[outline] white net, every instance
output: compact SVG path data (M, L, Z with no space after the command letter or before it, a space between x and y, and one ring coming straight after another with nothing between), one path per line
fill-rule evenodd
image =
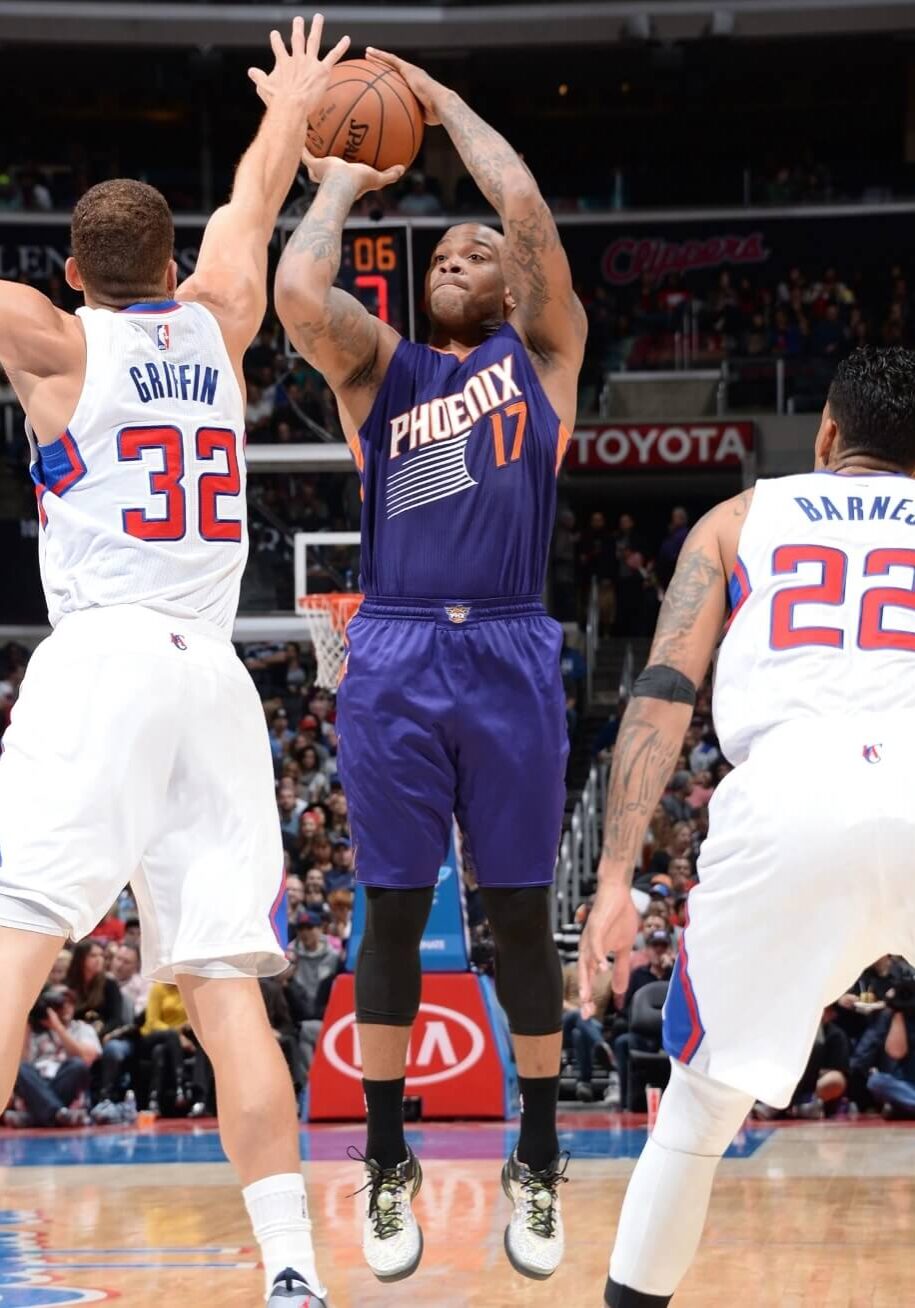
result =
M346 656L345 629L361 603L363 595L346 592L301 596L298 601L300 610L307 623L314 648L317 666L316 684L322 688L333 691L337 689Z

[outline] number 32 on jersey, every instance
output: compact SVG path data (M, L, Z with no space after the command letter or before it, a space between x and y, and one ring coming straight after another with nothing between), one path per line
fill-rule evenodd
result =
M847 616L839 611L845 606L849 559L843 551L832 547L812 545L783 545L773 551L772 572L777 576L795 575L803 564L814 564L820 568L820 581L783 587L774 595L771 612L770 643L774 650L783 651L815 646L842 649L845 644L845 625L816 625L804 622L804 606L830 606L836 609L837 622ZM864 651L915 651L915 628L907 630L893 626L887 610L905 610L915 615L915 550L899 548L878 548L869 552L863 562L864 579L888 578L892 572L908 574L908 587L874 584L864 591L856 617L857 645Z
M148 469L150 501L147 506L124 509L121 515L125 533L142 540L162 542L182 540L187 532L187 495L196 493L198 530L201 540L215 542L239 542L243 536L241 518L220 516L220 509L225 510L224 497L239 499L241 495L241 480L235 432L228 428L200 427L193 437L193 449L197 464L205 466L205 470L196 469L196 486L188 486L183 433L177 426L128 426L118 432L117 451L120 462L140 461Z

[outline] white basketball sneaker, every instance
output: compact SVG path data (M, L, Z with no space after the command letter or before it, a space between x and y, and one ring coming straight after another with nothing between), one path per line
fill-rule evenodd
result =
M407 1278L415 1272L421 1260L423 1249L423 1236L412 1209L412 1202L422 1186L422 1171L418 1160L408 1147L407 1159L395 1167L383 1169L373 1160L351 1153L364 1163L366 1175L366 1210L363 1227L363 1252L369 1268L381 1282L394 1282Z
M512 1201L514 1210L504 1238L506 1253L513 1268L526 1277L541 1280L549 1278L558 1268L564 1253L564 1234L558 1188L567 1179L564 1174L568 1163L568 1154L558 1156L548 1168L542 1171L534 1171L518 1160L514 1151L502 1170L502 1183L506 1196Z
M322 1288L321 1295L312 1289L305 1277L293 1269L287 1268L276 1277L266 1308L327 1308L326 1291Z

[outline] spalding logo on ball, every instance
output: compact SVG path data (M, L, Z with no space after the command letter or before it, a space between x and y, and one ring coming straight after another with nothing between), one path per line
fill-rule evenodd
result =
M358 59L339 63L334 67L324 103L311 117L306 140L309 151L319 159L329 155L364 164L382 171L397 165L407 168L414 160L422 143L424 120L421 107L405 81L397 71L371 61Z

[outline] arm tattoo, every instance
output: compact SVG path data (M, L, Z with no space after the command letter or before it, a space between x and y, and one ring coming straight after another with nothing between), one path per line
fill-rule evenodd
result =
M710 554L705 546L687 540L672 581L666 593L659 617L651 653L651 662L679 668L688 649L693 626L697 615L713 590L725 585L721 560L718 553Z
M505 265L506 279L521 310L528 320L536 320L551 301L553 294L544 260L560 247L560 238L553 217L525 163L507 141L466 105L457 94L450 94L441 111L442 120L469 172L502 220L505 234ZM570 313L578 303L571 295Z
M675 766L682 741L682 730L672 732L661 724L658 713L633 701L625 713L614 753L604 834L604 855L630 870L638 864L642 842L654 809Z
M342 231L353 202L353 189L341 174L330 173L321 184L310 208L289 241L283 254L310 255L316 264L329 264L329 280L333 282L340 268Z
M371 371L377 349L377 336L370 315L358 301L333 287L341 264L343 228L353 203L353 189L345 175L331 173L322 183L309 210L285 247L281 260L284 271L301 278L316 280L323 289L315 311L306 316L308 303L301 304L296 320L287 324L291 337L303 355L312 362L321 350L331 355L344 375L348 366L357 376L343 378L347 382L360 380Z

